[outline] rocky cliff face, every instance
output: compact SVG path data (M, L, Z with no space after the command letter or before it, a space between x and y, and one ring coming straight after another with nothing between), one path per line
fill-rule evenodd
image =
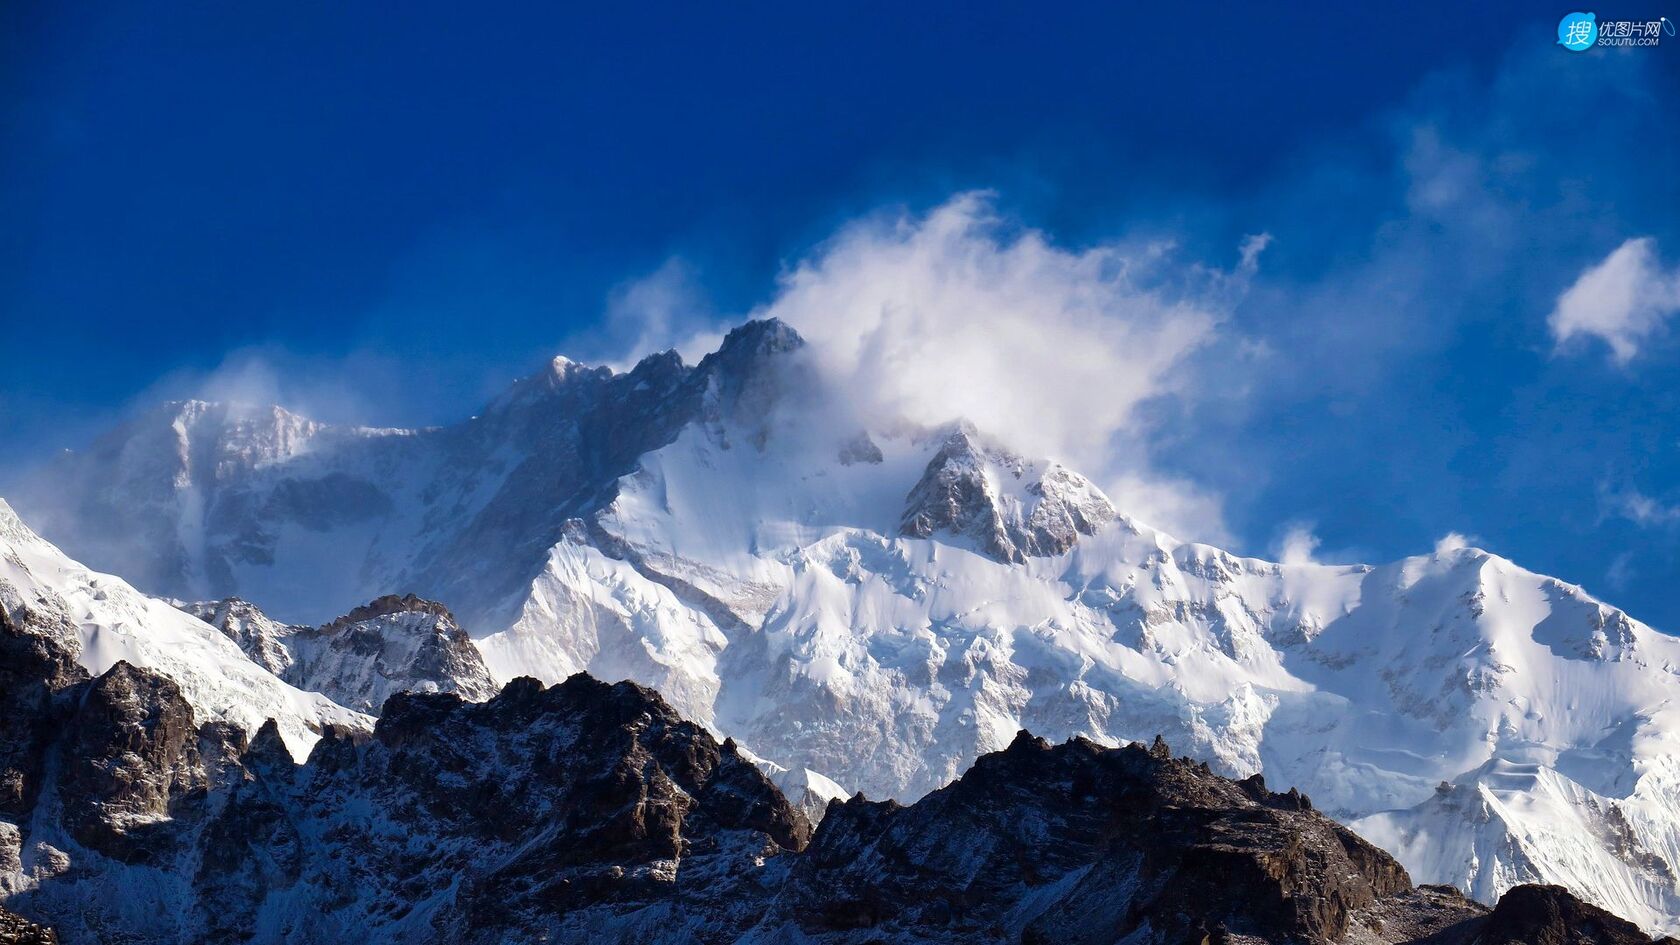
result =
M1019 564L1028 558L1059 555L1070 549L1081 536L1091 535L1118 516L1113 506L1089 481L1056 463L1028 461L995 444L988 444L970 424L960 424L947 436L908 496L899 534L916 538L938 537L968 544L997 561Z
M221 630L253 660L299 689L322 693L339 704L363 713L378 714L387 699L398 692L452 692L474 702L488 699L497 688L477 648L444 605L411 595L381 597L319 627L290 626L274 621L248 602L239 599L179 604L183 610Z
M79 634L59 601L25 594L19 586L0 577L0 816L19 816L32 808L40 786L45 749L52 735L52 694L87 677L77 660L80 650Z
M286 625L269 617L254 604L236 597L216 601L176 602L180 609L214 627L239 646L250 659L269 672L284 678L296 661L286 642L291 638L312 628L303 626Z
M59 694L63 735L49 751L67 761L35 811L14 826L13 868L0 881L7 906L56 927L67 941L207 942L262 941L524 941L608 936L611 941L683 941L680 928L693 926L713 941L731 941L756 923L775 857L807 845L810 827L752 764L673 714L656 695L628 684L608 686L583 676L547 690L530 680L517 682L488 704L467 703L447 693L393 696L371 740L330 729L303 768L295 766L272 729L264 728L248 746L236 729L212 723L198 727L173 684L120 663L105 675Z
M33 749L39 789L0 825L0 942L51 942L50 926L67 942L515 942L704 943L1187 942L1648 943L1641 932L1555 889L1524 888L1493 912L1446 890L1415 889L1395 860L1317 813L1301 794L1272 794L1258 778L1234 783L1157 745L1108 749L1077 740L1054 746L1024 733L951 785L910 806L856 798L834 802L817 830L735 746L680 718L655 692L627 683L608 685L581 675L551 687L521 678L483 704L442 693L396 693L370 736L330 727L304 764L295 764L273 724L251 737L226 722L200 722L174 682L121 662L93 680L41 676L49 735ZM0 638L13 645L28 632L8 622ZM67 655L44 642L49 668Z
M1212 775L1204 765L1171 757L1164 744L1106 749L1078 739L1055 747L1022 732L1008 749L984 757L957 782L909 807L857 799L831 807L814 844L795 866L790 919L805 933L838 940L968 941L977 937L1024 942L1191 941L1210 934L1245 935L1269 941L1331 942L1370 932L1367 911L1412 890L1406 872L1391 858L1315 812L1299 794L1273 795L1256 779L1241 784ZM1477 911L1461 905L1466 921Z

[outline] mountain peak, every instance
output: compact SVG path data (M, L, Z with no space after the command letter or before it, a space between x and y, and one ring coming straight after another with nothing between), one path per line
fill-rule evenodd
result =
M171 423L194 424L205 420L254 428L288 426L317 426L316 422L277 403L237 400L211 400L197 397L167 401L145 414L146 418L156 418Z
M477 649L445 605L410 594L382 596L319 627L283 625L239 598L176 605L221 631L259 665L301 689L323 693L340 704L376 715L389 696L402 691L453 692L473 701L489 698L496 686Z
M806 343L796 330L778 318L773 317L748 321L728 331L716 355L726 358L738 357L747 352L758 355L782 353L803 347Z
M356 607L327 626L332 627L367 621L380 617L404 613L426 614L450 618L451 623L455 619L446 605L419 597L410 593L405 595L388 594L375 599L369 603Z
M977 550L1001 562L1022 564L1027 558L1053 556L1069 550L1081 535L1091 535L1118 515L1108 499L1091 482L1054 462L1027 460L982 437L970 423L953 423L941 446L907 498L899 532L907 537L928 538L940 535L971 541Z
M679 352L674 349L666 349L645 355L632 367L629 373L632 377L645 377L651 375L675 375L683 371L685 366Z
M705 386L701 406L701 418L714 423L729 418L741 419L753 430L752 440L762 446L768 434L768 419L785 400L785 395L792 393L796 396L808 392L812 385L803 383L799 375L800 367L790 356L804 348L805 343L795 330L777 318L750 321L730 331L718 349L700 361L692 377Z

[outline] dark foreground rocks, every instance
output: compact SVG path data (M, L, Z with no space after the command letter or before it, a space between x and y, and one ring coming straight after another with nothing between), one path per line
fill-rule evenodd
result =
M54 941L48 925L67 943L426 942L757 943L1162 943L1428 943L1432 945L1633 945L1650 941L1640 930L1553 887L1518 887L1491 911L1446 888L1415 887L1394 859L1320 814L1299 793L1271 793L1258 777L1234 783L1157 745L1108 749L1080 739L1054 746L1022 732L1007 750L982 757L962 779L910 806L858 798L832 804L816 830L736 748L677 716L654 691L577 676L551 688L522 678L483 704L440 693L392 696L371 738L328 729L304 764L291 759L272 724L250 738L225 722L197 720L173 682L123 663L88 680L56 649L64 637L9 619L0 625L0 643L37 674L9 685L0 877L0 945Z
M55 934L49 929L34 923L0 907L0 945L58 945L58 940Z

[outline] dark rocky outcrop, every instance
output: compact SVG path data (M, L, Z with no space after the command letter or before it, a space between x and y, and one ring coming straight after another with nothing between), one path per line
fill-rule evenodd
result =
M51 929L32 922L0 907L0 945L58 945L58 938Z
M271 724L247 743L238 730L216 720L199 724L174 682L121 662L95 680L74 682L52 693L53 734L40 751L45 780L7 843L11 870L37 877L4 903L17 914L55 925L68 941L190 942L375 940L486 941L566 940L616 926L622 914L661 913L688 903L716 934L743 932L757 921L766 863L809 842L810 826L752 763L673 712L657 694L628 683L608 685L582 675L547 689L530 679L516 681L488 703L473 703L445 693L393 695L371 738L329 728L303 765L294 764ZM755 896L711 896L734 887L759 888ZM18 857L54 861L48 875Z
M405 691L453 692L472 700L485 700L495 693L495 682L478 649L445 605L409 594L382 596L319 627L284 625L272 619L255 606L238 598L176 605L222 631L254 661L299 689L323 693L341 705L367 713L377 713L390 695Z
M481 704L442 692L393 695L370 737L329 727L304 764L294 763L271 723L250 739L220 720L196 720L173 682L120 662L95 680L77 678L50 637L31 645L16 622L0 623L0 647L38 646L47 725L33 743L35 787L7 813L0 869L17 879L0 915L0 943L52 941L49 924L68 942L360 942L832 943L1348 943L1626 945L1650 942L1639 930L1552 887L1518 887L1492 912L1449 889L1414 886L1394 859L1318 813L1301 794L1270 792L1259 778L1231 782L1155 743L1110 749L1077 739L1055 746L1022 732L1007 750L982 757L961 779L910 806L858 798L832 803L814 835L806 819L740 751L680 717L651 689L579 675L552 687L522 678Z
M420 598L413 594L401 595L387 595L355 608L319 629L328 632L381 617L404 613L411 613L454 618L445 605Z
M1651 940L1635 925L1576 898L1562 887L1551 885L1522 885L1509 890L1501 899L1478 932L1475 945L1580 945L1585 942L1597 945L1644 945Z
M1114 941L1147 929L1162 941L1188 940L1198 930L1220 927L1272 941L1340 941L1359 911L1412 887L1405 872L1393 859L1329 820L1290 803L1288 796L1262 794L1211 774L1205 766L1138 746L1109 750L1079 739L1054 747L1023 732L1006 751L982 757L962 779L909 807L857 800L830 806L814 843L795 869L796 918L808 935L869 928L891 940L923 930L1033 942Z
M64 828L78 843L126 863L163 863L173 851L178 832L170 825L179 805L201 801L208 787L211 768L200 749L193 711L174 682L121 661L76 693L67 723L57 786ZM226 734L207 726L204 738L218 742Z
M79 637L68 615L45 606L45 602L25 601L17 589L0 578L0 817L20 817L32 808L38 793L45 751L54 729L53 694L87 677L76 658L80 650Z

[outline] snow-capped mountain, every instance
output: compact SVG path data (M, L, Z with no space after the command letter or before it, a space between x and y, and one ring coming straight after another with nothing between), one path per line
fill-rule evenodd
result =
M159 600L145 596L119 578L89 570L31 531L4 500L0 500L0 606L13 624L58 641L65 651L72 653L82 672L97 675L122 662L151 670L174 681L202 721L221 720L252 734L270 718L278 723L278 732L293 752L305 754L328 724L366 732L371 726L370 718L342 707L320 693L300 691L251 661L235 644L217 630Z
M386 595L320 627L290 626L275 621L248 602L238 599L177 604L179 608L224 632L256 663L300 689L322 693L345 707L377 716L387 698L400 691L453 692L471 701L484 701L498 689L475 646L444 605L412 596Z
M1474 548L1452 548L1378 567L1270 563L1175 539L1130 518L1089 481L1053 461L1022 457L963 423L932 429L853 415L830 395L787 326L754 321L693 368L666 352L621 375L559 359L463 424L419 432L325 427L279 411L178 403L143 417L58 467L53 491L32 497L47 532L101 567L125 565L127 541L162 550L130 571L147 591L179 597L243 597L288 620L322 620L394 588L450 603L474 634L493 674L557 682L579 671L652 685L679 711L785 770L818 772L844 792L911 801L951 781L978 756L1007 747L1019 729L1117 744L1161 735L1231 778L1263 772L1396 853L1419 881L1453 883L1487 901L1519 881L1555 882L1651 928L1680 928L1679 644L1579 590Z

